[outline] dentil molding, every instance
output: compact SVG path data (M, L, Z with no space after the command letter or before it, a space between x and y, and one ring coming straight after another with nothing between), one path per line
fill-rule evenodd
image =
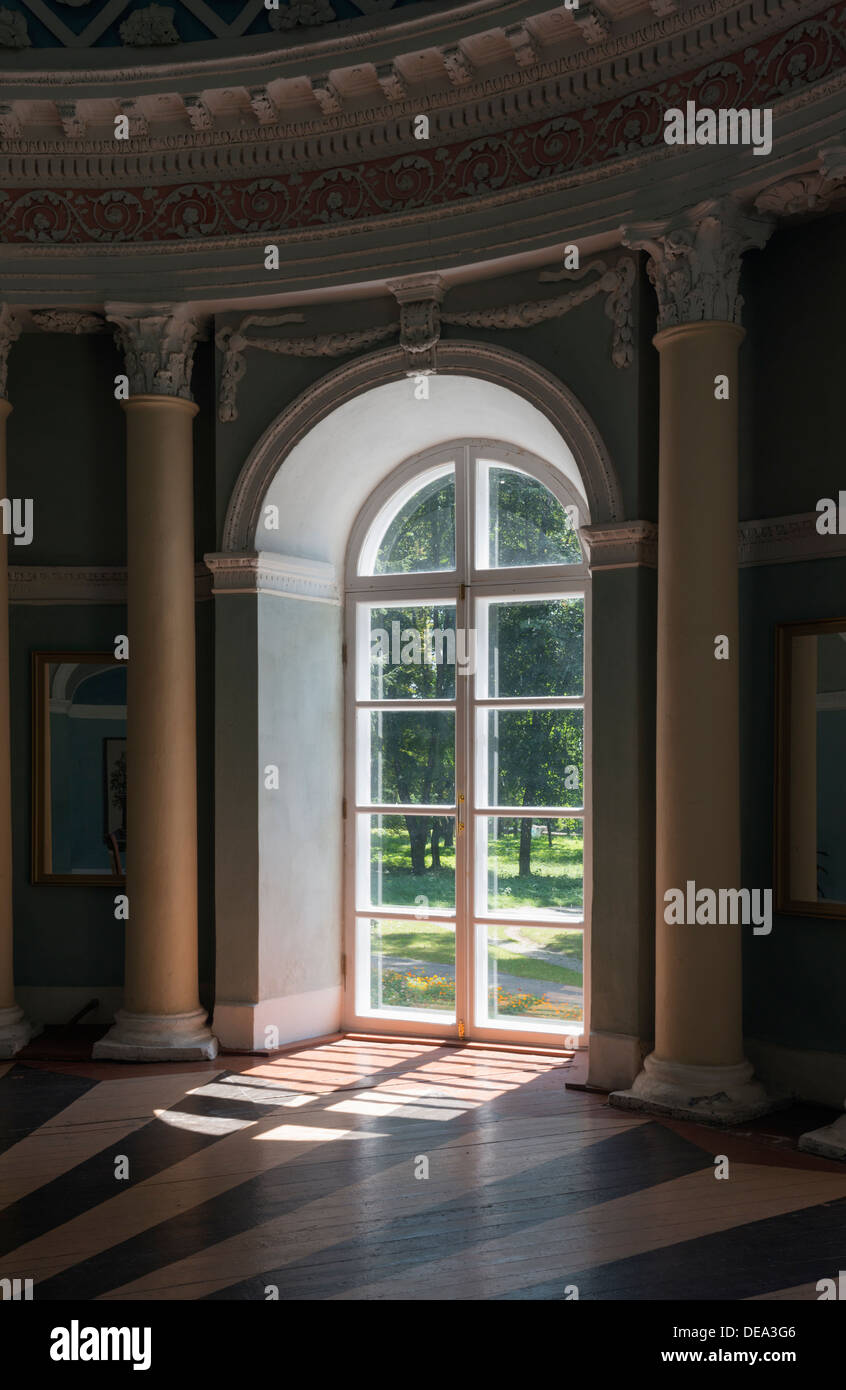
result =
M103 566L71 566L17 565L9 564L9 602L17 604L67 605L127 604L127 571L125 567ZM198 602L211 597L211 577L204 563L195 566L195 598Z
M335 568L331 563L263 551L259 552L231 552L207 554L204 559L213 576L213 594L228 595L270 593L298 599L339 605L340 597Z
M592 573L596 571L643 566L655 568L657 564L657 547L658 527L652 522L638 520L609 524L588 525L580 528L579 533L587 548L589 569Z

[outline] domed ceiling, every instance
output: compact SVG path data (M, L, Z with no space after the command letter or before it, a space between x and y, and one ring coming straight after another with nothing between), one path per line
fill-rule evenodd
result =
M207 300L292 293L371 282L377 270L395 277L488 259L543 256L572 239L588 254L619 243L623 228L721 194L775 215L816 214L846 197L846 0L343 0L189 0L0 0L0 273L8 292L35 304L137 298L150 292ZM666 142L666 117L693 108L767 111L773 120L770 148ZM265 267L267 242L281 246L279 269Z
M275 0L270 8L261 0L175 0L160 4L144 0L5 0L0 9L0 48L41 48L160 47L222 39L242 38L316 27L346 21L381 19L389 13L420 4L422 0Z

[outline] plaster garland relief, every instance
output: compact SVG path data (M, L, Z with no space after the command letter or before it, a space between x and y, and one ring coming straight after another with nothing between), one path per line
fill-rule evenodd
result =
M218 417L223 423L237 419L237 388L246 371L246 350L255 349L296 356L342 356L355 351L364 351L397 335L405 353L410 376L434 372L441 324L500 329L527 327L562 315L600 294L606 295L606 313L613 321L612 360L616 367L629 367L633 359L632 330L632 292L636 269L634 259L622 256L610 270L602 260L594 262L576 272L543 272L539 279L580 279L593 271L599 277L586 286L554 299L517 302L479 311L451 312L441 307L442 287L438 276L420 276L387 283L400 307L400 321L347 333L296 337L251 336L249 330L269 330L291 322L304 322L302 314L249 315L236 326L226 326L216 334L216 343L224 358L219 390Z

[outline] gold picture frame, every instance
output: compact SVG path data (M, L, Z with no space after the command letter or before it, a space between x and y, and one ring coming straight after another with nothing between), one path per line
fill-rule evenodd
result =
M33 884L125 885L125 862L122 851L125 847L125 790L124 795L124 845L116 834L103 836L106 851L111 857L113 869L101 872L53 872L53 792L51 772L51 679L56 668L68 668L72 671L79 666L90 666L100 669L126 666L109 651L37 651L32 653L32 835L31 876ZM120 751L106 746L120 742L120 736L113 731L102 739L102 767L98 775L108 803L109 779L115 776L116 760Z
M819 691L817 643L796 646L797 640L837 635L843 638L842 664L846 672L846 618L776 624L775 673L775 724L773 866L775 910L781 914L846 919L846 900L825 897L824 880L833 864L827 867L822 860L829 852L820 847L817 816L819 763L817 735L821 702L828 701L830 708L846 716L846 690Z

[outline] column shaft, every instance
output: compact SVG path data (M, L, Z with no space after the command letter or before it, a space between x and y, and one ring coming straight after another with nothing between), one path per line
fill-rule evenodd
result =
M186 396L167 391L133 394L124 404L127 420L128 595L127 780L127 889L129 916L126 927L125 1004L108 1035L95 1045L94 1056L124 1060L174 1060L216 1056L217 1046L198 998L198 932L193 434L192 421L198 407Z
M164 396L140 396L127 401L128 614L129 648L127 722L127 888L130 914L126 950L126 1008L132 1012L159 1015L197 1010L197 870L196 725L192 423L197 408L192 402Z
M688 881L713 890L740 887L738 679L737 466L737 353L743 330L728 322L703 322L666 329L655 338L661 355L658 588L656 893L657 897L655 1057L696 1065L732 1066L743 1062L741 1018L741 938L738 928L665 922L665 891L685 888ZM715 399L716 376L729 376L730 399ZM728 638L728 660L715 656L715 638Z

